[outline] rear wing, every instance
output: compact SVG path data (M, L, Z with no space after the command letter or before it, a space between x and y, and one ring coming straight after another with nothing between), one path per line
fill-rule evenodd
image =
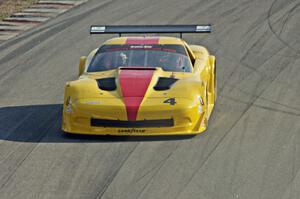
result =
M211 33L212 29L211 23L206 25L107 25L109 26L103 25L92 25L90 29L90 34L119 34L120 37L123 34L133 34L160 33L179 33L181 38L183 33Z

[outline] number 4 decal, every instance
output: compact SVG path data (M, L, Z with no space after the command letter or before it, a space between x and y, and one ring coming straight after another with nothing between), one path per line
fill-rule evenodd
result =
M169 103L171 105L175 105L176 103L175 98L170 98L166 100L162 103Z

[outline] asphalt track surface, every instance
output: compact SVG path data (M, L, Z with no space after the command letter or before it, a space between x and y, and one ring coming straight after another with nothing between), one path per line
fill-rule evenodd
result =
M38 27L0 45L0 198L122 198L207 199L241 198L246 199L300 199L300 58L300 0L204 0L200 1L192 0L179 1L163 0L136 0L128 1L92 0ZM206 133L193 137L123 137L65 136L61 134L60 127L64 83L77 77L79 55L86 54L111 36L90 36L88 32L90 24L183 24L212 23L215 31L211 34L183 36L190 43L205 45L217 57L218 93L218 100Z

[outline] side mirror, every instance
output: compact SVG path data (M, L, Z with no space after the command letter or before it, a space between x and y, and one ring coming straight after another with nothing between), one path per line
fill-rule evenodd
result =
M82 56L81 58L80 56L79 70L79 76L82 75L85 69L85 65L87 57L86 56Z

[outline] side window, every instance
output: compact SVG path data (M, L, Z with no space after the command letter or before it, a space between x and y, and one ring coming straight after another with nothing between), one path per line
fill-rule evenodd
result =
M184 41L184 45L187 52L191 61L193 66L194 66L195 60L195 56L192 51L189 47L187 43L185 42Z
M85 65L85 70L86 72L89 65L92 60L98 49L98 48L94 50L93 50L87 57Z

